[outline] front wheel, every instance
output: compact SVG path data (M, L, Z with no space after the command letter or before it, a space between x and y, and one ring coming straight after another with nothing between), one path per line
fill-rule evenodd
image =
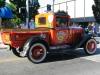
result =
M91 38L92 39L90 39L86 42L84 46L84 51L85 49L86 54L91 55L95 53L97 48L97 45L96 40Z
M44 61L47 55L47 49L45 45L41 43L34 43L30 48L28 52L28 56L27 54L28 59L34 63L40 63Z

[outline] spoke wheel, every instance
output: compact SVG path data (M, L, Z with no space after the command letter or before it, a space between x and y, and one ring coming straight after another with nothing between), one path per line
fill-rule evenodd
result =
M47 49L44 44L38 43L34 43L36 44L33 44L28 52L28 59L32 61L34 63L39 63L45 60L47 53Z
M97 48L97 44L95 40L93 39L89 39L86 43L84 49L86 53L90 55L95 53Z

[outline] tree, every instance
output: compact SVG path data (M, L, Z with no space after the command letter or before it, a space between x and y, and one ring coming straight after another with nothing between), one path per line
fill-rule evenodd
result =
M16 7L12 4L10 4L6 3L6 0L0 0L0 5L1 11L0 12L2 16L1 17L2 21L1 24L1 28L12 28L14 26L12 22L11 21L12 16L13 18L12 12Z
M10 2L11 2L15 5L16 5L17 10L13 13L16 14L18 18L19 18L23 21L27 20L26 19L26 0L10 0ZM39 13L38 12L37 10L38 10L40 6L38 0L29 0L29 6L30 4L29 9L29 17L30 19L36 17L34 16Z
M5 6L5 0L0 0L0 8Z
M93 13L96 20L96 22L100 24L100 0L94 0L95 5L92 6Z
M40 6L38 0L29 0L29 19L34 18L36 17L34 16L38 14L38 10Z
M5 7L7 7L11 9L13 13L13 17L14 15L13 19L10 19L2 18L2 27L6 28L10 27L10 28L14 26L18 25L22 22L25 22L26 18L26 0L8 0L11 2L9 3L5 3L5 0L0 0L0 8ZM35 17L36 14L38 14L38 10L40 6L38 0L29 0L29 6L30 4L29 9L29 13L30 11L29 16L30 19ZM10 25L10 26L9 27L9 25Z
M100 23L100 9L94 5L92 7L93 13L97 23Z

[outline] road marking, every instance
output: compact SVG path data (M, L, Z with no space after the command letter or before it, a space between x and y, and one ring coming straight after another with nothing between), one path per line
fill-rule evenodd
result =
M27 58L7 58L9 59L6 58L4 59L0 59L0 63L12 62L25 60Z
M90 60L96 62L100 62L100 55L98 54L99 55L94 55L83 57L81 58L88 60Z

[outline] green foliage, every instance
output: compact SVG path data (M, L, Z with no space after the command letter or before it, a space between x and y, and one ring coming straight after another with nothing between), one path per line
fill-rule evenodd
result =
M15 25L19 25L21 22L20 18L18 18L16 12L17 14L16 10L17 12L17 6L11 2L10 3L6 3L6 5L5 6L11 9L13 13L14 18L12 19L2 19L2 28L13 28L17 26Z
M26 5L26 0L8 0L19 8L21 7L25 7Z
M11 22L11 19L4 19L3 17L2 22L2 27L0 28L14 28L14 23Z
M10 8L12 10L14 18L12 19L2 19L2 20L4 24L2 24L3 26L3 28L10 28L11 26L11 28L17 25L20 25L21 22L25 22L26 18L26 0L9 0L10 2L11 3L6 3L5 5L5 0L0 0L0 7L2 7L6 6ZM29 16L30 20L31 18L35 18L35 15L39 14L38 13L38 11L36 10L38 10L40 6L38 0L35 0L36 1L32 4L28 4L30 5L29 10L30 10L29 13L30 14ZM21 9L21 12L19 12L19 9ZM34 1L34 0L33 0L33 1Z
M26 10L26 0L11 0L9 1L15 5L17 10L12 13L17 14L15 15L23 21L27 20L26 19L26 13L27 15ZM29 19L34 18L36 14L37 16L38 12L37 10L38 10L40 6L38 0L34 1L36 2L32 1L35 2L33 4L29 2L29 6L30 4L29 9ZM20 13L19 11L20 9Z
M21 21L20 18L17 17L13 19L2 19L2 28L14 28L19 25L20 25Z
M5 0L0 0L0 7L4 7L5 5Z
M12 3L6 3L6 6L10 8L12 11L16 11L17 10L16 5L15 5Z
M13 22L15 26L20 25L21 21L21 19L17 17L13 19L11 19L12 24Z

